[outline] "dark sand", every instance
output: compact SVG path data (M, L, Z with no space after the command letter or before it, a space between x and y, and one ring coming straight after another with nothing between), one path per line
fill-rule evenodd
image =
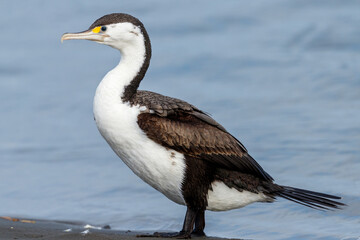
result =
M149 233L142 232L122 231L107 229L88 229L89 233L84 234L86 224L57 221L36 220L20 219L15 218L9 219L0 218L0 240L12 240L16 239L31 240L37 240L42 239L51 240L55 239L62 240L73 240L77 239L98 240L110 240L114 239L137 240L159 240L159 238L148 237L144 238L139 238L135 235L142 234L147 234ZM207 237L205 238L197 238L195 239L219 240L222 238ZM65 232L66 229L71 229L71 231Z

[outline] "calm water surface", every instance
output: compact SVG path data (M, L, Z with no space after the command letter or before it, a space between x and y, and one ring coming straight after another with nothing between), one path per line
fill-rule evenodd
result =
M153 45L153 57L150 68L141 88L184 99L209 113L244 143L250 152L278 183L341 195L349 206L345 210L326 213L309 209L280 199L274 204L257 203L242 209L219 213L207 213L207 231L209 235L250 239L358 239L360 235L360 32L360 1L204 1L108 1L4 1L0 2L2 31L0 42L0 214L36 218L81 221L99 225L109 224L115 229L150 230L177 230L181 228L185 207L176 205L138 179L111 150L97 131L92 115L92 99L97 85L102 78L119 60L119 53L108 47L85 41L71 41L59 44L62 33L85 30L98 17L110 12L127 12L139 17L148 29Z

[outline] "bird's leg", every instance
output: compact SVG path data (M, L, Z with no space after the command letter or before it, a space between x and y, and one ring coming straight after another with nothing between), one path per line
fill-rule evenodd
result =
M185 217L183 227L181 231L179 232L171 233L167 233L155 232L154 234L150 235L137 235L137 237L150 237L167 238L171 238L186 239L191 238L191 234L193 230L196 217L199 210L194 210L189 207L187 207L187 211Z
M201 236L206 236L204 232L205 224L205 210L199 210L196 216L195 221L195 228L192 233L192 235L200 237Z
M190 238L193 230L196 217L199 211L200 210L194 210L189 207L187 207L187 210L184 221L183 228L179 233L179 237L184 238Z

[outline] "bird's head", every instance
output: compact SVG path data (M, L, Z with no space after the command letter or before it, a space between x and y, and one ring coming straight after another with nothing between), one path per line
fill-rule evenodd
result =
M151 44L147 33L142 23L136 18L130 15L122 13L112 13L104 16L96 20L89 28L89 29L82 32L74 33L66 33L62 35L61 41L65 40L78 39L82 39L94 41L103 44L108 45L121 51L129 47L142 43L147 42L147 44Z

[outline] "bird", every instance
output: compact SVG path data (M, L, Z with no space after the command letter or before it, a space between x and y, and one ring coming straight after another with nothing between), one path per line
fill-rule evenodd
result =
M339 209L346 204L339 201L340 197L328 194L276 184L273 179L248 152L244 145L208 114L188 102L149 91L137 90L147 71L152 54L150 38L142 22L137 18L125 13L111 13L97 19L86 31L62 34L61 40L82 39L92 41L109 46L120 51L121 58L119 64L105 75L96 90L93 105L94 120L100 133L113 150L132 171L145 182L176 203L186 206L186 213L181 231L172 233L157 232L149 236L161 237L190 238L194 236L205 236L205 211L223 211L240 208L255 202L273 202L278 196L314 209L327 210Z

